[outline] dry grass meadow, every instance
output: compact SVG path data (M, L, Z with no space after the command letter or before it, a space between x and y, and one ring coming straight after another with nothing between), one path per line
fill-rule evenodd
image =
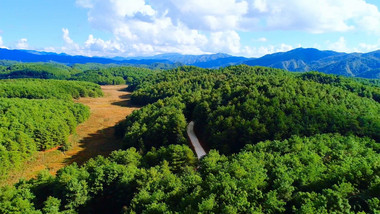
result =
M113 151L120 148L121 140L114 136L114 126L119 122L123 120L137 108L130 105L130 93L123 90L128 86L119 84L118 86L101 86L105 97L93 98L80 98L74 102L81 103L90 107L91 115L88 120L77 127L76 133L70 136L69 140L72 144L72 148L64 153L56 149L38 153L27 162L22 169L10 173L9 179L3 184L12 184L16 182L21 178L29 179L35 177L39 171L47 169L52 174L54 174L61 168L75 162L80 165L89 159L100 155L107 156Z

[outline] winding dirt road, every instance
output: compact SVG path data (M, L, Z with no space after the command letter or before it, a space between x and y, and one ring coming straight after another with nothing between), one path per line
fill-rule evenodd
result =
M117 139L114 135L114 126L119 122L125 119L131 113L139 107L130 106L130 93L122 90L128 87L125 85L117 86L101 86L105 97L93 98L81 98L75 102L81 103L90 107L91 114L89 119L85 122L79 125L76 129L76 134L69 137L69 141L72 142L72 148L64 153L55 149L43 152L40 152L24 165L24 169L16 172L11 172L9 178L5 183L12 184L23 178L29 179L36 176L39 171L46 169L52 174L54 174L61 168L75 162L80 165L89 159L101 155L107 156L113 151L120 148L121 139Z
M194 122L192 121L188 124L187 129L187 133L191 143L197 155L198 160L199 159L206 155L206 153L204 149L201 145L194 131Z

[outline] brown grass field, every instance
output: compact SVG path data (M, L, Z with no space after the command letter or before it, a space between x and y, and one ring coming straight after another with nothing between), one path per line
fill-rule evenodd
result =
M72 148L64 153L56 149L52 149L44 152L40 152L35 155L19 170L10 173L9 178L0 186L8 184L14 184L21 178L29 179L35 177L39 171L46 169L53 175L60 169L74 162L80 165L91 158L95 157L98 155L108 156L112 151L119 149L121 145L121 139L117 139L114 135L114 126L119 122L123 120L137 108L130 104L130 93L122 90L128 87L125 85L117 86L101 86L105 97L95 98L80 98L74 102L81 103L90 107L91 115L87 121L79 125L76 129L76 133L70 136L69 140L72 144Z

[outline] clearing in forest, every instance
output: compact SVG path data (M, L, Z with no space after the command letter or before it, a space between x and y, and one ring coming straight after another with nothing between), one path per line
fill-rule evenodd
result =
M76 129L76 133L68 138L72 144L72 148L64 153L55 149L43 152L39 152L34 158L25 164L23 169L16 172L11 172L9 178L6 183L11 184L16 183L21 177L28 179L36 176L39 171L46 169L52 174L54 174L61 168L75 162L80 165L89 159L101 155L106 156L121 147L121 139L114 137L114 126L119 122L123 120L137 108L130 104L130 92L124 91L127 87L126 85L119 85L115 86L101 86L104 93L104 97L94 98L80 98L74 102L81 103L90 107L91 114L89 119L85 122L79 125Z

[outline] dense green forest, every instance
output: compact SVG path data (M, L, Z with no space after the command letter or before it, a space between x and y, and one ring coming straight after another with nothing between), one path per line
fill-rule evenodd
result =
M48 81L39 79L11 79L7 80L0 80L0 97L7 98L16 98L39 99L48 99L52 98L63 99L69 99L83 97L96 97L103 96L103 93L98 85L86 82L75 81L53 80Z
M352 134L363 137L368 136L378 141L380 140L380 105L375 101L376 96L369 96L373 99L360 97L360 94L332 84L322 84L311 81L305 81L303 76L297 76L281 70L259 67L236 66L215 71L188 67L161 73L137 86L138 90L132 94L132 100L137 103L142 104L152 103L169 96L171 100L178 99L186 106L179 109L179 105L169 101L165 108L172 107L178 112L176 118L185 117L189 120L194 120L201 137L209 146L227 154L237 152L247 144L253 144L265 140L281 140L289 138L293 135L308 136L324 133L340 133L345 135ZM149 134L144 129L151 130L151 121L156 121L156 109L149 104L146 108L147 113L136 112L138 120L133 116L127 118L127 131L125 140L126 144L136 146L140 142L144 142ZM379 89L374 86L367 86L367 91ZM354 82L355 86L362 83ZM136 133L133 137L130 133Z
M378 102L380 102L380 80L372 79L371 80L367 79L350 78L334 75L328 75L323 73L315 72L309 72L303 73L300 77L304 80L309 80L317 82L323 84L327 84L339 87L359 95L359 96L364 97L372 98Z
M0 194L0 212L5 213L157 213L311 213L351 213L360 212L376 213L380 210L379 202L380 183L379 170L379 145L369 138L347 137L336 134L326 134L305 138L295 137L282 141L267 141L248 146L240 152L230 156L224 156L213 150L198 163L188 146L172 145L151 151L144 155L139 154L134 148L123 151L114 152L109 158L99 157L89 161L82 167L71 165L59 171L56 177L43 172L35 179L28 181L20 181L16 186L5 188ZM194 170L194 166L199 166L199 170Z
M74 132L76 126L87 119L90 113L88 107L81 104L77 104L72 101L73 98L85 97L89 96L93 97L102 96L103 94L99 86L94 83L58 80L18 79L16 80L0 80L0 175L0 179L6 178L7 174L10 169L16 169L29 157L35 152L44 150L59 146L63 149L67 149L70 145L67 141L68 136Z
M102 85L108 85L131 84L135 84L143 78L151 75L155 73L155 71L143 68L127 67L111 67L109 68L93 70L85 70L72 76L70 79L75 80L79 80L93 82Z
M21 63L9 61L0 61L0 79L32 78L47 79L70 80L79 80L96 83L102 85L113 85L137 83L139 81L143 78L160 71L159 69L155 70L152 70L148 68L135 67L115 65L105 65L92 63L84 64L76 64L69 66L57 63Z
M122 137L124 150L116 151L107 158L98 157L81 166L73 165L61 169L55 177L43 172L35 179L27 181L23 180L14 186L4 188L0 193L0 213L306 213L380 213L380 118L379 85L377 81L327 75L315 72L307 73L291 73L277 69L239 65L213 70L187 66L170 70L141 75L129 81L133 103L145 106L134 112L116 127L117 134ZM186 141L186 126L189 121L195 121L196 134L211 151L198 161ZM117 69L106 68L106 73L121 77L127 74L115 75ZM88 71L88 76L94 75ZM80 71L77 76L83 75Z

